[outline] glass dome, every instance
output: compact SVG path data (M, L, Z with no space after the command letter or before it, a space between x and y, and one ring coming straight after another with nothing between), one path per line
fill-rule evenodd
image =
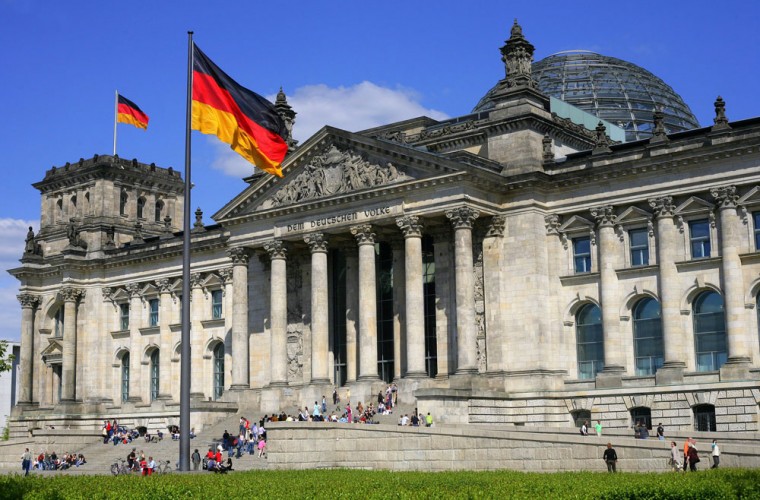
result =
M648 71L636 65L619 59L585 51L570 51L554 54L532 64L532 75L542 93L561 100L625 129L627 142L651 137L653 128L653 112L657 106L663 110L665 127L668 134L700 127L696 118L681 97L665 82ZM490 97L495 90L495 86L480 101L473 112L484 111L495 106Z

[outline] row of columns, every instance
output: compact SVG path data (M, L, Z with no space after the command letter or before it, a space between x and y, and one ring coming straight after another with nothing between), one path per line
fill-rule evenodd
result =
M455 261L456 277L458 374L477 373L473 275L472 226L480 212L468 207L460 207L446 212L446 217L453 223L455 238ZM426 378L425 361L424 306L422 254L422 235L423 225L419 217L411 215L398 218L396 222L403 233L405 244L405 275L407 378ZM376 234L370 224L362 224L349 228L358 245L359 356L357 381L373 381L378 379L377 360L377 317L375 259ZM311 251L311 275L312 383L330 383L329 353L328 291L328 237L321 232L305 235L304 240ZM287 385L287 248L282 240L271 240L262 246L270 258L270 325L271 331L270 360L271 364L270 385L274 387ZM228 251L233 263L233 304L232 347L233 355L232 388L249 388L248 368L247 295L247 265L250 251L241 247Z
M662 383L673 383L682 379L686 356L691 344L681 325L681 288L675 285L680 282L676 264L679 242L679 231L674 220L676 207L669 195L648 200L656 218L658 278L658 289L661 311L664 352L664 364L657 374ZM741 370L750 364L750 345L745 326L744 287L740 254L741 240L740 236L741 224L737 211L737 198L735 185L711 189L711 194L718 204L720 228L721 280L725 310L729 368L737 367ZM618 237L615 233L616 218L613 205L591 208L591 215L596 219L598 230L600 291L605 363L603 374L622 374L625 370L625 351L622 347L619 313L621 303L616 269L621 267L617 259Z

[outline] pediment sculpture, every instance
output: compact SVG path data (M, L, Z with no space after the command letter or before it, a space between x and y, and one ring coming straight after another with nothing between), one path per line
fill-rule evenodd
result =
M346 151L341 151L333 144L328 150L312 159L302 172L268 199L263 202L260 208L264 209L293 204L353 191L395 183L411 178L390 162L383 166L372 163L358 154Z

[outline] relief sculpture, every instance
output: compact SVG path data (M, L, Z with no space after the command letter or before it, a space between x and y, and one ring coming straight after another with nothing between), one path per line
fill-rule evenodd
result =
M407 175L390 162L383 166L371 163L360 155L351 152L341 151L334 144L324 153L314 158L300 174L261 205L262 209L273 208L367 188L385 185L409 179Z

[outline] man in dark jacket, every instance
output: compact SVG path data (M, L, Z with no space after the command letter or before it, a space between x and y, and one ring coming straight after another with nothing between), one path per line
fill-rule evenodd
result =
M616 471L616 465L617 459L616 451L612 447L611 443L607 443L607 448L604 452L603 459L607 465L608 472L615 473Z

